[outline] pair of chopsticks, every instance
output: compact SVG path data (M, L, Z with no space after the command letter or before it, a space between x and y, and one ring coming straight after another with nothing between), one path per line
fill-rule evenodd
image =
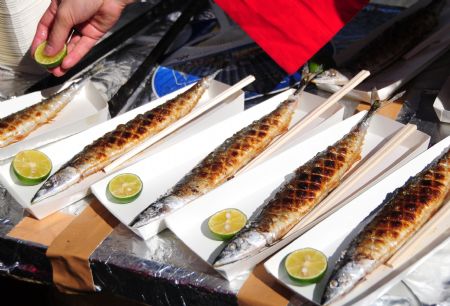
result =
M150 146L192 121L201 115L224 101L255 80L254 76L250 75L224 91L203 105L195 109L190 113L146 141L131 150L114 161L103 169L106 174L117 169L122 164L146 149Z
M345 85L331 96L321 105L312 111L293 126L285 133L274 140L270 146L246 165L238 172L242 173L251 169L263 162L277 150L285 144L291 139L310 125L315 120L322 115L341 99L369 76L371 72L364 70L362 70Z

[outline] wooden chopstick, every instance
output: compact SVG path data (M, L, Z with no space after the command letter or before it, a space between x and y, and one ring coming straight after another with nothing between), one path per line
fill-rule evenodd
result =
M337 188L330 194L309 214L296 226L291 231L286 234L286 236L310 225L314 223L315 224L329 216L343 206L349 201L343 201L343 200L352 196L353 195L345 196L345 195L351 187L363 177L372 169L381 163L386 156L390 154L395 149L416 130L416 126L412 124L407 124L402 128L392 137L374 154L369 158L359 167Z
M268 158L270 155L311 124L315 120L329 109L349 92L352 90L369 76L371 72L364 70L362 70L338 91L331 96L321 105L309 113L292 127L285 133L273 141L272 144L240 170L239 173L242 173L251 169L258 165Z
M105 173L109 173L125 162L155 143L165 137L174 132L183 126L187 124L201 115L210 109L214 107L222 102L255 80L254 76L250 75L222 92L212 99L200 107L194 110L190 113L165 129L141 144L137 146L130 151L120 157L104 168L103 170Z

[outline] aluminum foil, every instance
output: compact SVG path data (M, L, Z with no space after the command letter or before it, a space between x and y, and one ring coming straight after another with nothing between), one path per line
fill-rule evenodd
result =
M450 305L450 239L448 239L444 244L445 246L434 254L430 259L426 261L405 278L404 282L408 285L417 297L423 304L432 305Z

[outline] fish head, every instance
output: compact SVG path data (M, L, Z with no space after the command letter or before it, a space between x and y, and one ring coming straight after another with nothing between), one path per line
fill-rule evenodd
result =
M188 202L184 199L172 195L168 195L170 196L165 196L152 203L131 222L130 222L129 226L135 228L139 228L163 218L168 214L176 210Z
M58 171L47 179L34 196L31 201L32 205L55 195L66 189L80 180L81 176L75 168L71 167L64 167Z
M336 69L329 69L325 71L316 76L311 82L312 82L316 84L323 84L340 85L344 85L348 83L350 79Z
M333 274L329 280L323 296L322 297L322 304L326 305L337 300L341 298L353 288L359 281L363 279L366 274L370 271L376 261L368 259L363 259L358 261L349 260L337 270Z
M251 256L259 252L267 243L266 235L260 232L253 229L246 229L236 235L229 243L228 243L215 260L213 264L214 267L218 267L232 263L237 261Z

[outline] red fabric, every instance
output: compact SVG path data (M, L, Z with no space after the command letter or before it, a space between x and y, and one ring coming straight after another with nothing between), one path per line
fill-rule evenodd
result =
M367 4L369 0L216 0L217 4L263 49L288 73L294 73L323 46L361 9Z

